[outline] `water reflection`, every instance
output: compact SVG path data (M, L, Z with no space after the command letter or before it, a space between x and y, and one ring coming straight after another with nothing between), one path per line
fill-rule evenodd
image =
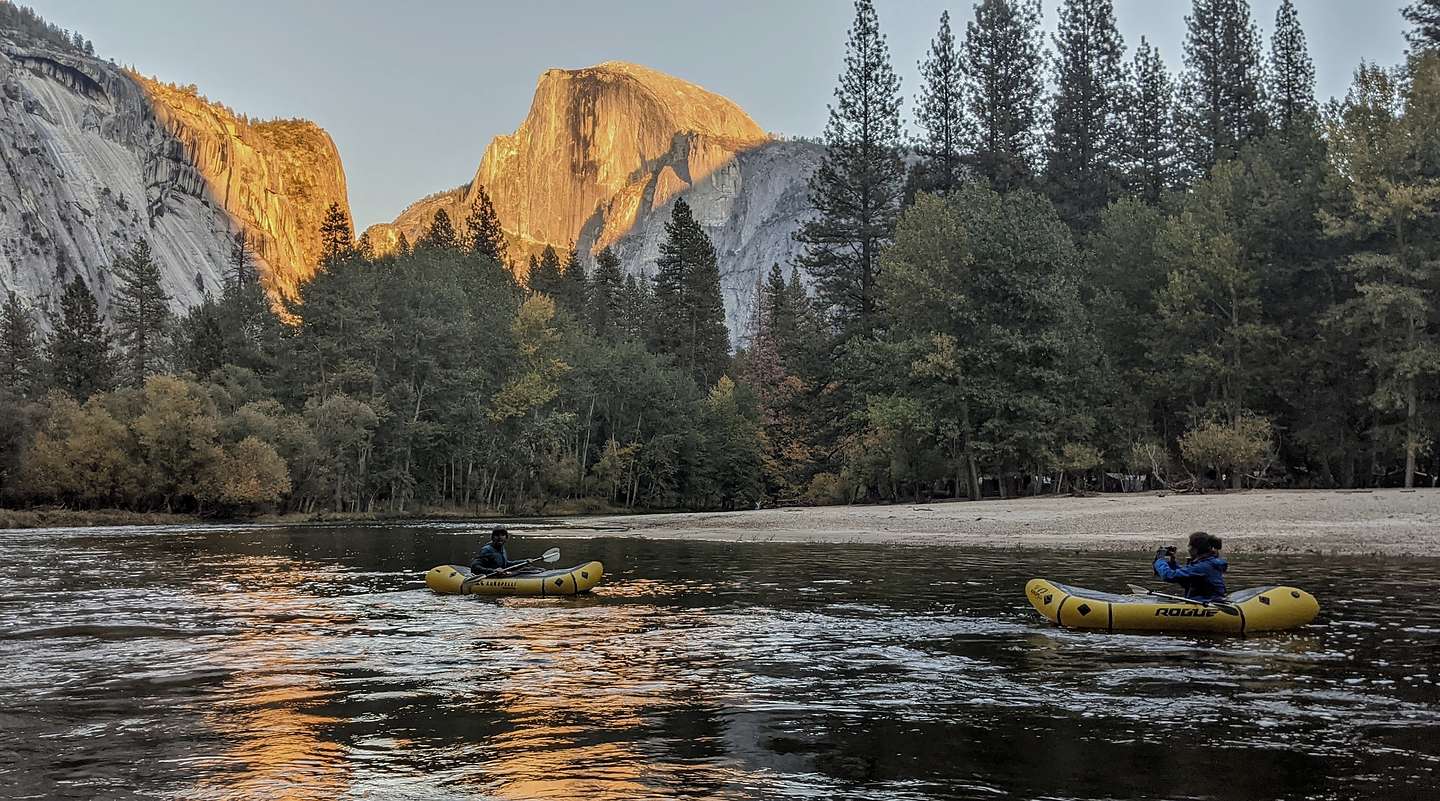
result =
M0 689L11 702L0 714L0 782L16 797L75 798L127 795L194 798L1071 798L1422 798L1440 777L1440 695L1436 662L1440 615L1428 603L1440 577L1416 583L1414 566L1372 560L1236 559L1235 586L1292 579L1319 595L1326 608L1317 624L1295 633L1241 639L1070 632L1043 625L1019 590L1035 574L1111 589L1144 577L1144 559L952 550L524 538L526 552L559 544L570 558L601 558L610 574L595 595L577 600L436 597L422 587L420 572L474 548L474 536L448 527L401 527L0 533ZM1220 773L1224 785L1185 783ZM902 573L876 567L898 559Z

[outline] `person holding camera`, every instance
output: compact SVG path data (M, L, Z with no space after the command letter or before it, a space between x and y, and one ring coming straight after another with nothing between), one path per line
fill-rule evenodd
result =
M1223 599L1227 592L1224 577L1229 565L1219 552L1222 545L1221 539L1205 532L1195 532L1190 535L1188 543L1189 558L1183 566L1177 563L1175 546L1157 549L1153 568L1156 576L1167 582L1179 584L1183 589L1185 598L1198 601L1209 601Z

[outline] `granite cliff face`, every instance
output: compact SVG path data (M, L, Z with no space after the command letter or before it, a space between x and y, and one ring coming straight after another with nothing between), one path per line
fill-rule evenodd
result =
M711 235L719 254L732 336L743 336L756 284L774 261L786 262L796 251L791 235L810 212L805 185L823 153L818 145L773 140L732 101L681 80L635 64L610 62L581 70L549 70L540 77L529 114L515 133L493 139L470 183L411 204L392 224L373 226L368 234L381 253L394 248L401 232L414 243L441 208L458 224L466 215L479 185L486 188L509 238L515 267L523 272L526 258L550 244L561 250L575 243L587 256L612 245L629 272L650 273L674 198L684 196Z
M312 275L319 251L318 226L330 202L348 209L344 174L334 144L321 128L304 121L250 122L193 92L147 80L102 60L46 47L0 30L0 236L0 290L14 290L47 317L56 312L63 283L80 273L106 309L113 289L109 265L141 237L148 239L165 279L165 287L180 308L198 301L203 291L218 292L235 231L250 235L262 278L274 295L289 295Z

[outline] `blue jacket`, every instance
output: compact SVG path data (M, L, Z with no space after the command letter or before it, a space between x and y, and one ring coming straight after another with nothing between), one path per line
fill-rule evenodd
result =
M481 549L478 555L471 563L471 569L476 572L496 570L510 566L516 563L509 559L504 546L496 548L493 543L486 543Z
M1204 601L1219 599L1226 595L1224 576L1229 564L1221 557L1212 554L1203 556L1184 566L1172 566L1166 558L1157 558L1154 564L1154 573L1163 581L1177 583L1183 588L1185 597L1195 600Z

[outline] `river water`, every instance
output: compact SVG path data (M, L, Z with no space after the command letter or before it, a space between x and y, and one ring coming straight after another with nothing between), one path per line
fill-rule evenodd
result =
M516 557L558 545L567 564L600 558L608 576L592 596L572 600L441 597L426 590L420 575L433 564L467 560L478 539L454 526L189 528L0 532L0 797L232 799L715 798L748 799L1415 799L1440 797L1440 561L1241 556L1231 570L1231 588L1288 581L1316 593L1323 606L1318 623L1295 633L1238 638L1067 632L1048 625L1027 605L1022 584L1037 575L1108 590L1147 578L1145 556L825 545L727 544L520 535L510 545Z

